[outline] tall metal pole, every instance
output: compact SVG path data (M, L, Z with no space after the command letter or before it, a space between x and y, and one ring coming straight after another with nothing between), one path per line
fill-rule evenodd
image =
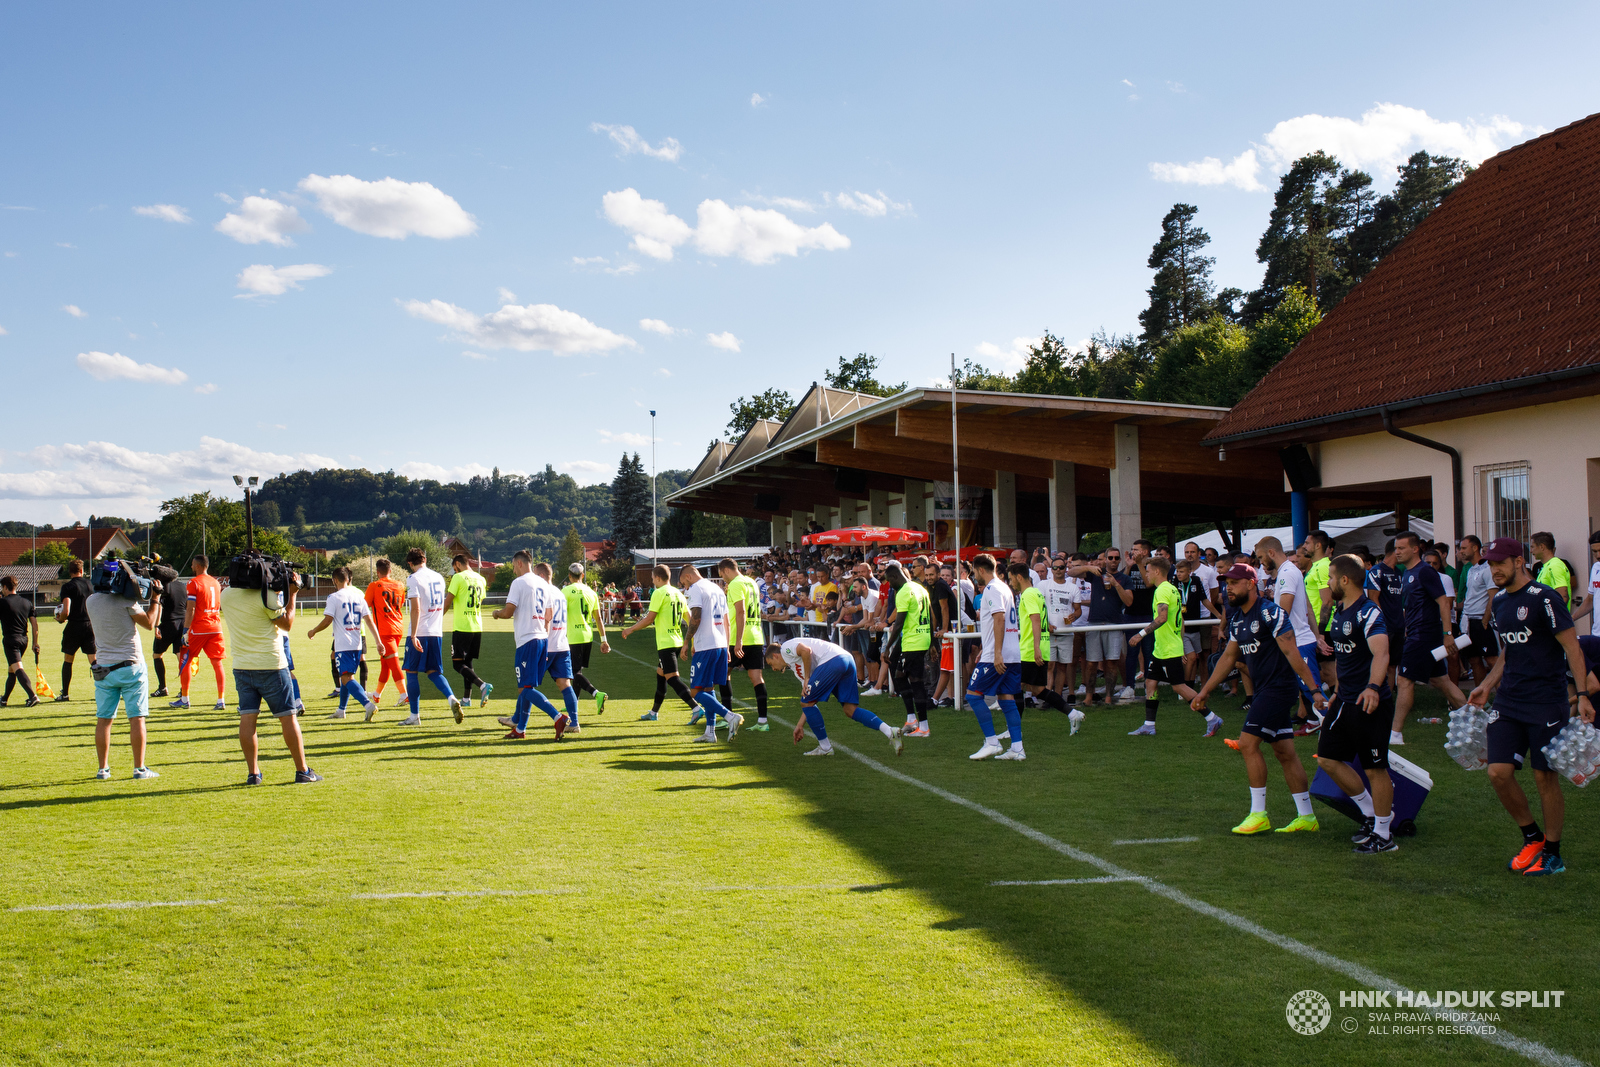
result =
M656 461L656 411L652 408L650 415L652 420L651 429L652 477L652 567L658 564L658 515Z
M961 532L960 505L961 501L959 475L957 404L957 375L955 354L952 352L950 384L951 389L953 492L952 511L954 522L955 559L954 571L958 581L960 576L960 564Z

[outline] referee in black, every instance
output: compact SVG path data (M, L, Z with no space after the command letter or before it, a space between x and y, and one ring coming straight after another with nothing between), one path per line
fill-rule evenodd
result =
M84 575L84 563L75 558L68 563L69 580L62 587L55 619L64 627L61 646L63 657L61 690L56 699L60 703L68 700L76 653L82 652L87 655L92 666L96 661L96 647L92 624L87 609L87 601L93 590L90 582Z
M16 579L11 574L0 578L0 645L3 645L8 671L4 694L0 701L0 707L6 706L15 685L20 683L28 698L25 707L34 707L39 703L22 659L28 647L29 628L31 624L33 649L38 654L38 623L31 601L16 594Z

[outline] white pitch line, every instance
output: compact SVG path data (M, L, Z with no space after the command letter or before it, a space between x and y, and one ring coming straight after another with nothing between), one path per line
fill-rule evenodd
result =
M6 910L13 913L28 912L53 912L87 910L113 910L182 907L226 904L225 900L195 900L164 902L122 902L59 904L15 906Z
M1140 875L1034 829L989 807L907 775L835 741L833 748L895 780L930 793L958 806L964 807L1051 850L1115 876L1140 883L1151 892L1358 982L1364 988L1408 993L1412 990L1367 968L1268 929L1251 920L1198 899L1178 889ZM1491 1034L1476 1033L1479 1038L1549 1067L1589 1067L1582 1060L1557 1052L1537 1042L1499 1030ZM622 657L653 669L653 665L621 652ZM769 713L769 719L792 729L793 724ZM1450 1013L1442 1009L1432 1014L1443 1019ZM747 702L735 701L748 709Z
M508 897L539 895L563 895L577 893L575 889L535 889L527 890L430 891L351 894L351 899L360 900L429 899L440 898Z
M990 882L989 886L1042 886L1103 884L1147 881L1143 877L1137 876L1128 877L1107 875L1102 877L1073 879L1060 879L1029 881L1017 881L1011 880Z
M835 884L797 885L726 885L701 887L701 892L762 892L851 890L888 888L878 883L862 885Z
M1199 836L1179 836L1181 837L1146 839L1114 840L1111 845L1118 846L1165 844L1189 843L1201 840Z

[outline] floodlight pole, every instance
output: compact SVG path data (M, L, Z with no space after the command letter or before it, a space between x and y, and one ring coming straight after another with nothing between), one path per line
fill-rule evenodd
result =
M658 565L658 517L656 461L656 410L650 409L651 422L652 484L652 566Z
M959 582L960 576L960 550L961 546L959 460L958 454L957 387L956 355L952 352L950 383L951 393L953 492L952 509L955 546L954 573Z

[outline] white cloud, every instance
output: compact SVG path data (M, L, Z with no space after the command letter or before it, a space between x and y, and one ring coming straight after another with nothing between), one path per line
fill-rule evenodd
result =
M159 384L176 385L188 380L187 374L175 368L165 368L149 363L140 363L119 353L106 353L98 351L77 354L76 361L79 367L95 379L103 381L120 380Z
M651 443L650 436L643 434L628 432L615 432L601 429L597 432L604 443L620 443L637 447L648 447Z
M108 442L43 446L6 456L8 466L20 461L37 469L0 474L0 499L33 500L99 499L160 501L182 493L205 490L233 492L231 477L235 474L270 476L278 472L339 466L334 459L306 452L290 455L256 451L244 445L203 436L197 449L167 453L139 452Z
M632 339L601 327L573 312L548 304L522 306L506 305L488 315L480 316L458 306L436 299L428 302L413 300L402 305L410 315L449 327L458 339L485 348L510 348L521 351L547 350L559 355L601 353L622 347L638 347Z
M61 309L73 317L78 318L85 318L89 315L76 305L69 304L63 305Z
M8 331L2 326L0 326L0 336L6 336Z
M655 333L665 336L672 336L678 331L663 320L648 318L639 320L639 327L646 331Z
M460 353L462 357L477 361L491 361L493 357L484 354L467 350Z
M612 275L623 276L631 275L639 272L641 268L639 264L632 262L627 262L614 267L603 268L604 272Z
M1131 80L1125 78L1121 80L1122 84L1131 88L1136 88L1135 84L1131 82Z
M332 272L332 268L317 264L304 264L281 267L257 264L248 266L237 276L237 287L248 291L238 295L238 299L264 295L281 295L291 289L301 289L299 282L328 275Z
M1030 348L1040 342L1040 337L1014 337L1007 349L990 342L984 342L975 346L974 352L988 362L990 369L1012 373L1021 369L1024 364Z
M674 162L678 160L682 152L682 146L675 138L667 137L658 147L653 147L641 137L632 126L591 123L591 132L606 132L612 141L619 146L623 155L638 153L663 161Z
M228 213L214 229L242 244L269 243L280 246L292 246L294 242L288 234L309 231L309 226L300 216L296 208L266 197L246 196L240 205L238 213Z
M712 346L720 349L738 353L741 349L741 344L738 338L730 332L724 332L717 334L707 334L706 340Z
M404 182L391 177L370 182L347 175L322 176L313 173L299 183L300 189L316 197L318 209L342 226L370 236L403 239L412 234L440 239L447 239L473 234L478 228L477 221L451 197L428 182Z
M769 197L757 194L743 193L744 198L773 207L793 211L813 213L817 210L815 205L803 199L788 197Z
M671 371L667 368L663 367L657 369L656 374L665 377L672 377Z
M751 95L749 103L752 108L758 108L765 104L769 101L770 97L764 96L758 92Z
M772 263L779 255L797 256L800 251L815 248L838 250L850 247L850 240L827 223L811 228L801 226L778 211L742 206L733 207L721 200L704 200L698 207L698 225L692 228L683 220L667 211L664 202L644 199L634 188L604 194L603 206L607 219L633 235L632 247L638 252L662 260L671 260L674 248L692 241L698 250L713 257L736 256L754 264Z
M215 383L205 383L194 388L195 393L203 395L208 395L216 393L219 388Z
M560 463L555 465L557 470L570 475L582 484L594 484L600 482L610 482L616 470L613 466L595 461L579 460Z
M1208 185L1229 184L1252 191L1267 188L1256 179L1263 165L1281 173L1297 158L1318 150L1326 151L1347 166L1369 170L1382 181L1391 177L1395 168L1416 150L1463 158L1474 165L1519 139L1541 131L1497 114L1484 121L1455 122L1435 119L1422 110L1391 103L1379 103L1356 119L1309 114L1281 121L1265 134L1264 143L1243 151L1227 164L1212 156L1191 164L1152 163L1151 172L1158 180Z
M517 298L514 292L504 287L500 287L497 291L497 298L502 305L515 303Z
M409 462L395 468L397 474L413 479L430 479L442 482L464 482L474 477L490 477L493 473L492 468L475 463L447 467L435 464L422 462ZM502 474L526 474L522 471L502 470Z
M602 256L594 256L592 257L572 257L573 264L577 266L588 266L604 264L609 262L607 258Z
M1181 82L1169 81L1166 84L1169 90L1176 94L1183 94L1188 92L1187 88Z
M228 194L219 192L215 194L216 198L229 205L233 205L238 202Z
M67 242L55 242L58 247L70 249L76 249L77 245Z
M139 215L176 223L191 223L192 219L184 208L170 204L155 204L146 206L134 206L133 211Z
M853 192L845 191L829 197L830 202L847 210L853 211L869 217L880 217L892 212L899 214L911 211L910 204L895 202L879 189L875 195L857 190Z

